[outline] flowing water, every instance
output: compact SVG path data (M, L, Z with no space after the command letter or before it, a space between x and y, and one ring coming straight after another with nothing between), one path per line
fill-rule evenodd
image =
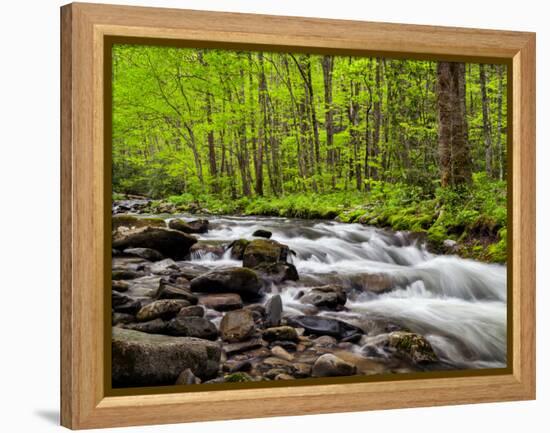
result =
M271 287L268 294L281 293L285 314L309 314L307 306L296 300L297 293L306 291L313 286L336 283L348 289L348 298L345 311L316 313L347 321L365 330L368 336L362 340L365 349L385 332L372 324L380 321L409 329L426 337L443 363L453 368L496 368L506 366L506 266L486 263L454 257L431 254L411 236L405 233L387 231L358 224L279 218L209 217L211 227L208 233L199 236L200 240L226 242L242 238L251 239L254 231L261 228L273 232L272 239L288 245L292 251L290 259L298 270L300 281ZM195 255L191 261L210 267L242 266L242 262L230 259L229 250L221 259L209 254Z

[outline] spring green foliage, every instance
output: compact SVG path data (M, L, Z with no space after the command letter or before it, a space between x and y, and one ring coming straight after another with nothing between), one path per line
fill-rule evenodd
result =
M204 49L189 49L116 44L113 49L113 189L119 199L125 194L137 194L171 202L182 210L202 209L214 214L276 215L303 218L331 218L405 230L425 232L434 248L439 249L446 238L459 241L462 255L493 261L506 260L506 67L499 65L485 65L485 99L480 85L480 65L467 63L465 103L474 179L472 184L456 188L440 188L439 175L436 62ZM487 142L492 154L488 161ZM489 118L484 120L483 105Z

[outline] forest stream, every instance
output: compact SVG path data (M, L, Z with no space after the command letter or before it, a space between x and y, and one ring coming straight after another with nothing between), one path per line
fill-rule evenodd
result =
M201 275L243 267L243 260L235 253L239 243L261 239L271 234L269 242L288 247L288 255L282 260L297 271L295 278L283 278L258 271L262 284L261 293L253 299L244 298L242 306L224 302L199 301L206 309L204 317L222 333L221 322L226 310L247 309L261 311L258 328L289 324L299 331L298 345L278 336L267 340L260 349L236 343L250 337L230 339L229 349L222 352L220 371L248 371L245 377L282 378L308 377L312 374L292 375L280 365L263 366L262 362L273 357L273 344L281 346L273 358L312 365L321 353L332 353L345 364L352 365L355 374L369 374L477 368L497 368L506 366L506 266L484 263L448 255L434 255L412 234L341 222L267 217L209 216L207 232L192 234L198 241L184 260L150 262L141 258L120 254L113 258L113 270L132 269L139 271L134 281L127 281L125 299L139 299L142 307L152 300L160 278L168 279L176 286L189 278L191 291L196 292ZM150 325L143 323L116 325L139 331L175 335L191 335L184 333L165 332L166 323ZM282 309L276 323L265 325L273 297L280 297ZM167 219L168 225L175 216L180 221L196 220L197 216L175 215ZM210 381L223 381L224 374L210 373ZM394 336L413 338L395 343ZM219 341L217 334L206 339ZM245 360L250 363L239 369Z

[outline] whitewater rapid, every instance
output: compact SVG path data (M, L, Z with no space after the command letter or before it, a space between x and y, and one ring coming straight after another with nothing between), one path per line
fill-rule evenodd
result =
M228 242L242 238L251 239L254 230L263 229L273 232L272 239L289 246L292 252L290 257L300 276L300 282L271 287L271 294L280 293L286 314L303 314L305 306L295 299L296 294L316 285L338 283L356 295L347 297L346 311L317 313L347 321L364 329L367 334L365 346L380 337L382 331L368 328L371 319L381 319L409 329L426 337L443 363L455 368L498 368L506 366L507 340L506 269L504 265L488 264L456 257L432 254L411 235L401 232L391 232L358 224L281 218L235 217L209 217L210 229L208 233L199 236L199 240ZM196 255L191 260L211 267L241 266L241 261L232 260L229 251L220 259L210 254Z

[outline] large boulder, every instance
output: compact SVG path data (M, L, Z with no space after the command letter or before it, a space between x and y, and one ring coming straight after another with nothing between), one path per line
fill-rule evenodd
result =
M274 240L260 239L255 239L248 244L245 249L243 255L243 267L254 268L259 265L282 263L286 263L289 251L289 247Z
M238 310L227 312L221 320L220 327L221 338L225 341L230 343L243 341L249 338L255 330L255 325L252 313L249 310L241 309Z
M364 333L361 329L350 324L336 319L332 319L318 316L298 316L288 318L288 323L293 326L304 328L306 334L311 335L327 335L342 340L351 341L359 338Z
M336 309L342 309L347 301L347 296L342 287L333 285L329 285L325 286L311 288L309 292L300 298L300 302L313 305L319 308Z
M296 267L290 263L286 263L281 262L277 263L262 263L254 267L254 270L260 274L262 278L273 283L278 284L285 281L299 281L299 276Z
M131 230L116 233L112 244L113 248L123 250L129 248L148 248L156 250L166 257L169 257L176 260L183 260L188 256L191 246L197 242L197 239L184 233L174 230L152 227L147 227L139 229Z
M396 331L389 334L389 346L397 350L399 354L403 355L411 359L416 364L424 364L438 361L438 358L429 342L421 335L405 331Z
M218 331L215 325L210 321L203 317L189 316L183 316L179 315L168 322L166 333L175 336L179 336L194 337L209 340L216 340L218 336Z
M190 234L194 233L201 234L208 232L209 221L205 219L201 219L187 222L183 220L179 219L171 219L168 224L169 228Z
M213 342L194 338L174 337L144 333L126 329L112 328L112 379L113 387L126 387L171 385L175 383L182 371L188 368L198 377L202 379L208 379L214 377L218 372L221 353L221 349L219 345Z
M262 284L256 273L250 269L234 267L212 271L195 278L191 282L191 289L193 292L214 293L237 293L244 299L253 299L259 297L261 293Z
M328 353L319 357L315 362L312 369L312 377L323 377L346 376L354 375L356 372L356 367L332 354Z

